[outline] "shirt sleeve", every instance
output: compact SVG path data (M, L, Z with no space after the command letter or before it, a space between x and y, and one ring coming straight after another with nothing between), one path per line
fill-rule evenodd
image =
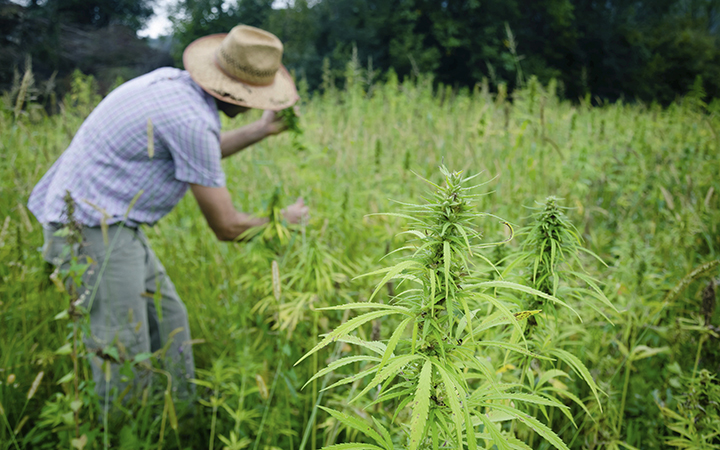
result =
M180 181L196 184L208 187L220 187L225 186L226 180L221 164L221 155L219 131L204 121L191 120L184 122L173 131L172 136L164 137L167 143L175 165L175 178Z

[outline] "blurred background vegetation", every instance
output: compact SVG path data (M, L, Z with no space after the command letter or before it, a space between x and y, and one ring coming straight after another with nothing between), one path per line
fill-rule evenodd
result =
M383 77L391 67L400 77L431 73L436 83L469 88L487 78L493 87L505 82L510 89L523 84L529 75L536 75L542 84L554 78L559 82L559 95L574 99L591 94L593 99L657 101L666 104L685 94L699 74L703 78L708 96L720 96L720 50L718 43L720 0L535 0L296 0L282 3L277 0L179 0L168 3L172 26L171 35L155 40L136 36L152 16L157 0L22 0L0 0L0 91L8 89L30 54L37 80L53 80L48 89L69 90L72 70L77 69L96 77L103 92L114 86L118 78L128 79L163 65L181 66L180 56L185 45L202 35L223 32L240 23L261 27L275 33L286 44L284 63L308 83L310 90L343 82L348 60L369 68L368 76Z

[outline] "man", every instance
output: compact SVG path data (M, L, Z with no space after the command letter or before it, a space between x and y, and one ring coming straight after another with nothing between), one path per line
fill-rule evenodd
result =
M86 344L93 350L116 344L127 357L169 346L163 366L173 376L173 387L182 397L192 389L187 380L195 376L187 310L140 228L141 224L153 224L171 211L189 187L209 225L218 239L232 241L250 228L263 224L265 220L234 210L219 160L286 128L275 112L293 105L299 99L293 81L281 63L283 47L278 38L268 32L248 26L237 26L227 34L212 35L197 40L188 46L183 55L185 70L163 68L127 82L109 94L87 118L66 150L33 190L27 205L45 229L44 258L57 265L67 264L64 238L55 235L67 220L63 198L69 191L75 205L74 217L83 227L83 242L78 249L79 254L91 258L92 264L84 276L81 297L82 303L89 311L92 335ZM251 108L266 109L260 120L241 128L221 133L218 110L233 118ZM116 364L112 364L111 380L107 384L101 364L93 362L93 374L101 400L114 388L125 390ZM302 199L282 211L288 223L296 223L309 212ZM134 387L143 387L147 380L145 375L136 377ZM154 300L159 294L162 312L156 311ZM103 237L102 223L109 225L107 236Z

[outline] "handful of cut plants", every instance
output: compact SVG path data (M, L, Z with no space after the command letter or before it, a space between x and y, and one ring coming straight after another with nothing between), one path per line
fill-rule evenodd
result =
M264 242L276 241L281 244L287 243L290 236L290 231L287 227L280 207L281 193L280 186L277 186L274 191L268 203L266 214L263 216L268 218L268 222L260 226L251 228L240 235L236 240L243 241L251 240L259 235Z
M304 151L307 147L302 143L301 136L303 135L303 131L299 124L299 118L293 106L282 110L277 114L282 118L292 136L292 144L296 151Z

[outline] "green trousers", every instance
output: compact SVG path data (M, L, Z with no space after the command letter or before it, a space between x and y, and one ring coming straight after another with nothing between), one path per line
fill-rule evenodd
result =
M73 250L77 256L90 258L91 264L85 274L78 292L81 304L89 310L91 336L85 338L87 349L92 352L112 346L118 349L121 359L131 359L138 353L153 352L168 347L160 363L161 368L171 375L172 389L178 398L188 398L193 386L188 380L194 377L194 365L187 311L167 273L149 245L141 229L110 225L107 246L100 227L87 227L83 229L83 242ZM101 403L106 398L113 399L130 385L133 395L150 386L151 372L138 367L134 371L134 378L120 375L121 364L111 363L110 379L107 383L101 357L94 357L92 364L93 376ZM45 225L44 230L45 241L42 253L45 260L57 266L68 267L70 257L65 238L56 236L57 227ZM160 312L156 308L156 302L160 307Z

